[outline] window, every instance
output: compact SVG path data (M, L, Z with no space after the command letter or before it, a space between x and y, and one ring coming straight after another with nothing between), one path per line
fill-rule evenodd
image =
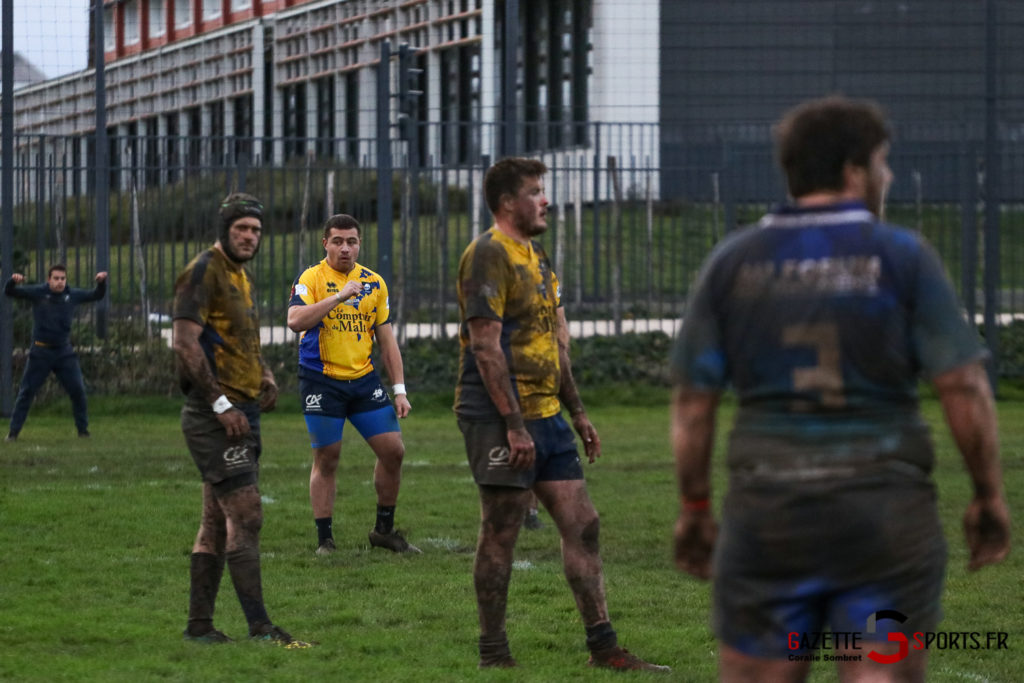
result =
M315 80L316 96L316 133L317 137L316 150L318 158L330 158L334 156L333 147L335 120L335 90L334 75Z
M166 32L166 0L149 0L149 35L152 37L163 36Z
M191 0L175 0L174 4L175 24L176 28L180 28L188 26L192 23Z
M285 139L285 155L286 159L303 156L305 151L306 133L306 83L297 83L283 88L283 132Z
M104 8L104 49L109 52L115 50L116 46L116 39L114 21L114 6L109 6Z
M140 17L138 0L129 0L123 5L124 17L124 28L125 34L124 43L127 45L138 43L140 39Z
M248 9L252 6L252 0L231 0L231 4L230 6L232 11L238 11Z
M203 20L207 20L221 16L221 0L202 0L203 16Z

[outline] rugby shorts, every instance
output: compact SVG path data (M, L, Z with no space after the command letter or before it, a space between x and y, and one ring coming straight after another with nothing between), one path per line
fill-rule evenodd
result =
M519 488L531 488L536 481L580 480L584 478L573 432L562 416L558 414L551 417L526 421L525 425L534 442L536 455L533 467L527 470L514 470L509 465L509 447L507 439L507 428L503 420L457 420L463 434L469 463L476 483L480 485L505 486Z
M400 432L400 427L389 397L376 372L372 372L354 380L339 380L323 377L322 381L300 376L300 392L305 420L313 449L341 441L346 418L354 425L365 440L385 432Z
M826 486L793 484L735 487L727 494L713 562L712 626L717 639L745 654L761 658L784 659L795 654L811 654L794 647L791 635L825 632L858 633L866 656L873 641L886 641L890 632L902 632L909 638L915 632L933 631L941 618L941 600L946 562L946 547L938 517L934 487L923 472L917 478L907 475L903 481L834 482ZM904 621L874 615L894 613L904 616Z
M201 475L202 480L213 485L216 494L222 495L243 486L257 483L259 467L258 462L261 452L260 411L257 403L234 404L246 415L250 425L250 433L241 439L229 439L226 431L209 405L187 400L181 412L182 430L190 453Z

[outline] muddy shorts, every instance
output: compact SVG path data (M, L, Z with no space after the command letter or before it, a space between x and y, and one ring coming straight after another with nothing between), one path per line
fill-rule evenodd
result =
M934 486L923 476L888 482L834 483L827 486L751 486L731 489L724 502L723 517L714 557L712 622L715 635L726 644L752 657L784 659L794 654L815 654L800 651L813 635L828 630L841 633L857 633L866 655L873 641L886 641L889 632L933 631L941 617L940 603L946 564L946 547L938 517ZM807 641L792 634L812 634Z
M209 406L189 401L183 407L181 415L182 430L191 455L204 481L212 484L216 493L222 495L243 486L258 483L258 461L261 451L260 424L260 413L258 404L236 404L235 407L243 411L248 419L251 431L245 438L229 440L225 430Z
M536 481L580 480L584 478L573 432L562 416L559 414L548 418L526 421L526 427L534 441L536 457L534 465L530 470L514 470L508 466L509 450L506 424L500 420L491 421L459 420L458 424L464 436L468 460L476 483L480 485L506 486L520 488L531 488Z

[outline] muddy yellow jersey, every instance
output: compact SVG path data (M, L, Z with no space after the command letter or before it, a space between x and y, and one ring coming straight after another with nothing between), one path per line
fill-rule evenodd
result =
M244 267L229 260L219 249L211 248L196 256L179 276L175 284L174 318L191 320L202 326L199 343L225 396L232 402L253 402L259 399L262 370L258 319L252 280ZM191 397L193 388L187 378L181 376L182 390Z
M390 322L389 296L386 284L378 274L355 262L348 276L331 268L325 260L308 268L298 277L293 286L289 306L312 304L334 296L351 280L362 282L362 291L356 296L336 306L315 326L302 333L299 345L299 369L312 370L333 379L350 380L364 376L373 370L371 354L376 327Z
M557 337L557 309L561 304L559 283L542 246L535 240L523 245L493 227L469 244L460 261L458 276L458 296L461 318L459 375L454 408L458 415L466 419L486 419L498 417L498 413L488 393L470 346L467 322L472 318L488 318L502 322L500 344L509 367L511 381L525 419L538 419L552 416L560 412L559 391L559 363Z

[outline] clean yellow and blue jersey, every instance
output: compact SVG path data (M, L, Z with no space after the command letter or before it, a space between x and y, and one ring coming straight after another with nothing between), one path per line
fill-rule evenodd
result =
M906 460L926 471L932 467L931 447L923 446L926 426L918 410L917 382L987 357L976 330L965 318L935 250L916 232L879 222L861 202L848 202L825 207L784 207L765 216L760 223L732 234L716 247L695 283L672 357L674 380L679 386L717 392L731 386L740 401L729 456L730 467L779 469L787 462L828 466L845 461L852 464L890 459ZM737 439L748 441L750 436L758 439L758 448L739 448Z
M520 243L493 227L469 244L460 261L458 276L458 296L461 318L459 375L454 408L458 415L466 419L489 419L498 417L498 412L490 398L469 344L467 320L478 317L501 321L500 344L508 365L511 381L525 419L542 419L559 413L560 370L557 339L557 309L561 304L559 283L546 254L539 242Z
M390 322L389 294L382 276L355 262L348 276L331 268L325 259L318 264L307 268L293 284L289 306L312 304L333 296L342 289L349 280L356 280L362 283L362 290L360 294L338 305L318 324L302 333L299 344L299 369L311 370L332 379L347 380L360 378L373 370L371 354L376 327Z

